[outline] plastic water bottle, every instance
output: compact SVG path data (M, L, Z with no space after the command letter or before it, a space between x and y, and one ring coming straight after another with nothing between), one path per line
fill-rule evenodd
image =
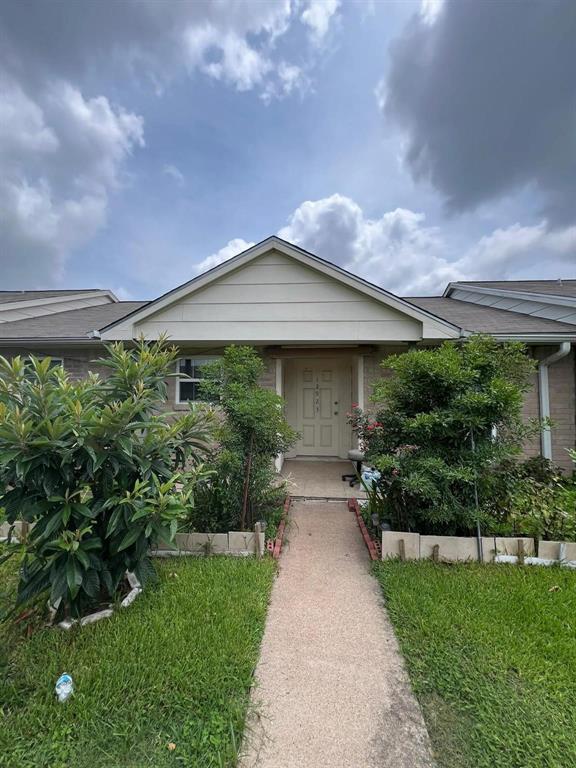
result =
M55 692L59 702L63 703L71 696L74 690L73 681L72 677L68 674L64 672L58 679L55 686Z

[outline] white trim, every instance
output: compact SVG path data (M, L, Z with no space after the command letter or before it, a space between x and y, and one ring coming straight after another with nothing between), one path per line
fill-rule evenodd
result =
M545 358L539 361L538 372L538 385L540 416L541 419L550 419L549 373L549 366L557 362L571 353L571 342L562 342L556 352ZM553 456L551 430L549 426L543 425L541 432L541 448L542 456L547 459L552 460Z
M562 305L570 307L576 307L576 297L561 296L553 294L545 294L532 291L524 291L511 289L493 288L489 288L482 286L477 286L464 283L452 282L447 285L443 295L445 297L449 297L453 290L460 290L483 295L494 296L499 296L505 298L515 298L555 305Z
M275 250L344 284L383 304L423 323L423 335L427 337L435 333L431 338L458 338L461 334L461 328L376 286L277 237L272 236L203 274L167 293L127 316L101 329L103 339L113 339L117 337L111 331L117 326L129 323L131 328L137 323L185 297L190 295L268 252Z
M275 360L275 391L278 396L283 397L283 359L278 356ZM284 461L284 454L281 453L276 456L274 461L276 470L279 474L282 469Z
M364 367L365 359L363 355L359 355L357 358L357 403L360 409L364 410L364 390L365 374Z
M576 333L569 333L563 332L561 333L520 333L516 334L510 333L504 333L502 334L494 333L485 334L491 336L498 341L518 341L533 344L541 344L560 343L564 341L576 342ZM466 332L466 337L474 335L478 335L478 332Z

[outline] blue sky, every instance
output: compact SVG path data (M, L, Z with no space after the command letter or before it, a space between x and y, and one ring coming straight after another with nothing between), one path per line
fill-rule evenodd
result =
M476 3L472 0L352 3L329 0L217 3L130 0L93 4L29 1L0 9L0 201L0 263L4 288L108 286L124 298L151 298L275 232L395 292L414 296L436 293L451 279L547 278L576 277L576 127L574 123L576 53L569 40L576 27L572 3L561 0L523 4Z

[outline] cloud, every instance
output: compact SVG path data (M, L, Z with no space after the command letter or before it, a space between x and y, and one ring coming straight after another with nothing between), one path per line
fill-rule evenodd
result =
M570 277L576 275L576 226L549 231L547 222L544 221L535 226L522 226L517 223L507 228L501 228L482 238L457 262L458 268L475 279L514 279L522 276L547 277Z
M196 271L200 274L207 271L253 246L256 243L246 241L241 238L234 238L219 250L205 259L197 265Z
M553 225L576 221L576 54L575 35L576 13L573 0L533 0L527 3L503 2L479 2L475 0L425 0L419 12L413 15L402 36L392 45L390 70L377 92L386 115L400 125L406 136L404 159L415 178L428 180L444 196L451 210L461 211L525 187L535 187L544 202L544 215Z
M121 186L123 162L134 148L143 144L143 123L140 117L113 105L104 97L86 98L67 82L54 82L34 96L25 92L17 82L4 75L0 80L0 161L2 165L0 180L0 226L2 282L4 286L52 284L61 277L66 257L71 250L84 244L105 224L109 195Z
M337 12L340 5L340 0L308 0L305 8L301 15L302 22L309 28L311 38L316 45L322 45L332 22Z
M307 201L300 205L289 218L288 225L279 231L280 236L356 274L393 292L424 294L439 291L449 280L462 278L460 272L442 256L444 245L437 229L425 225L425 215L401 208L388 212L375 219L368 218L357 203L345 196L336 194L316 201Z
M276 41L298 22L297 5L289 0L218 0L184 0L160 3L155 0L104 0L93 2L28 0L24 3L0 3L0 164L0 236L2 240L1 261L3 285L53 284L62 279L66 259L105 226L112 196L126 182L126 161L135 149L144 146L143 117L112 102L107 96L92 92L94 82L136 80L161 91L184 72L193 78L198 72L240 91L257 90L266 102L307 88L308 76L298 65L287 61L277 53ZM168 163L162 171L181 186L185 181L180 169Z
M576 226L550 231L546 221L534 226L522 226L517 223L507 228L498 229L476 242L463 254L435 228L427 225L424 214L402 209L386 212L376 218L369 218L355 201L338 193L326 198L302 203L290 216L287 225L278 232L280 236L351 272L400 295L431 295L440 293L449 281L467 279L500 279L576 277Z
M242 91L257 89L277 97L289 92L280 87L283 75L294 63L285 61L277 52L276 43L298 20L297 3L290 0L218 0L180 0L176 2L157 2L153 0L103 0L83 4L75 0L61 0L57 3L47 3L42 0L29 0L25 3L5 3L0 8L0 26L4 34L4 60L17 67L20 79L36 79L41 71L75 82L96 68L116 76L122 71L130 76L150 81L160 90L186 69L191 75L198 71ZM320 44L327 31L338 4L335 0L326 0L320 3L312 2L304 11L302 23L314 30L310 45ZM63 29L66 36L66 45L61 45Z
M171 164L165 164L162 170L163 174L167 176L173 180L179 187L183 187L185 185L186 181L185 177L179 169L175 165Z

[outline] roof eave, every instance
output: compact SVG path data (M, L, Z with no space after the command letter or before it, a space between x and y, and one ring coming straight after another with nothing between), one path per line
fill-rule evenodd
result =
M555 333L549 332L533 332L505 333L494 333L478 331L471 331L467 330L463 332L463 336L467 338L474 335L485 334L501 341L516 341L533 344L542 344L559 343L565 341L576 342L576 333L562 332Z

